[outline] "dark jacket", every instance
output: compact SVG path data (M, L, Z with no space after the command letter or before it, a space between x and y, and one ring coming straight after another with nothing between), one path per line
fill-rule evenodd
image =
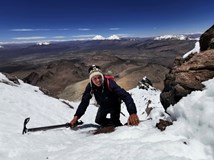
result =
M96 100L100 107L110 107L114 108L114 106L120 105L120 103L119 99L124 101L128 110L129 114L137 113L136 107L134 102L130 94L124 90L124 89L117 85L115 81L110 79L107 80L105 77L104 84L102 87L97 87L94 85L91 86L90 82L88 85L87 85L82 97L81 103L79 105L77 110L75 114L79 118L84 114L89 104L91 97L92 99L92 94L94 94ZM109 81L109 86L108 88L107 81Z

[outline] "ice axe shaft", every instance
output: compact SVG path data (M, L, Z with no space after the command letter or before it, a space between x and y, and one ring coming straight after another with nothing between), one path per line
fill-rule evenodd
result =
M24 120L24 124L22 134L24 134L28 132L32 132L41 131L49 130L53 129L67 127L65 128L71 127L70 123L61 124L57 125L46 126L33 128L27 128L26 126L30 119L29 117ZM78 121L76 125L80 125L84 123L82 121Z

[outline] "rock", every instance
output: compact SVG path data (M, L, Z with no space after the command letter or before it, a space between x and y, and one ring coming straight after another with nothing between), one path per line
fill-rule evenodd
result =
M5 75L8 79L14 83L19 85L20 84L17 77L9 74L5 74Z
M110 133L115 131L115 127L111 126L106 126L108 127L103 127L96 129L93 133L94 135L104 133Z
M204 86L202 82L210 79L214 77L214 50L208 50L194 55L189 61L185 62L179 66L175 66L166 76L166 77L164 81L164 88L160 96L160 99L162 104L165 109L165 110L171 105L173 105L177 103L180 99L193 91L200 90L202 90Z
M164 131L168 125L169 126L173 124L173 123L166 120L161 119L160 118L159 123L156 123L156 127L162 131Z
M153 86L151 80L149 79L145 76L146 77L143 77L141 81L138 82L138 85L139 89L143 89L148 90L149 86Z
M40 78L39 74L35 72L30 73L27 77L23 78L23 80L24 82L32 85L36 85Z
M214 25L211 27L201 35L200 40L200 50L203 51L207 50L208 49L213 49L214 45L212 41L212 40L214 37Z

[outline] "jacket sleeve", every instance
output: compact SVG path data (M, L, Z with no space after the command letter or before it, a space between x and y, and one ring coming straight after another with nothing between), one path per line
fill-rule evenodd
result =
M85 112L89 104L91 97L92 99L91 91L91 87L89 83L86 87L86 88L84 92L80 103L74 116L77 116L79 118L83 115L84 115Z
M137 112L136 106L133 99L130 94L118 85L117 84L115 81L111 80L110 81L110 87L115 94L125 102L127 109L130 115L132 114L136 114Z

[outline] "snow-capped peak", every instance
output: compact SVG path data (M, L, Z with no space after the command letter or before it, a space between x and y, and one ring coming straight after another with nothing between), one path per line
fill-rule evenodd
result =
M186 40L189 38L187 36L183 35L165 35L163 36L159 36L154 38L154 40L162 40L171 39L182 40Z
M50 45L50 42L39 42L36 44L41 46L42 45Z
M119 36L115 35L112 35L107 38L104 37L100 35L96 35L93 39L94 40L120 40Z
M120 37L116 35L112 35L107 38L109 40L120 40Z
M104 37L100 35L96 35L93 39L94 40L105 40L105 38Z

